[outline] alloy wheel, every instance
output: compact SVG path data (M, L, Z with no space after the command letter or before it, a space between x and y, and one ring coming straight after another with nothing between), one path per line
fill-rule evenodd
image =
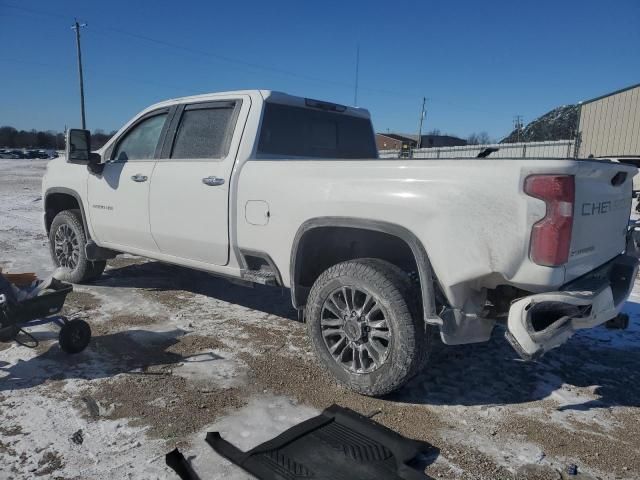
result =
M373 372L383 366L388 359L391 346L392 334L388 320L387 312L375 296L361 288L352 286L343 286L333 291L327 298L322 307L320 324L324 342L332 358L350 373L364 374Z
M54 252L60 266L74 270L78 264L80 253L80 247L77 235L71 227L65 224L59 226L54 235Z

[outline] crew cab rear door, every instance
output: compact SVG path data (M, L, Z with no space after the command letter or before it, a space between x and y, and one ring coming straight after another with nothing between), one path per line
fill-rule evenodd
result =
M237 125L244 125L249 107L249 98L241 96L229 97L221 96L214 101L181 104L172 120L163 148L152 175L149 198L151 233L161 253L183 259L217 265L227 265L229 257L229 220L228 211L230 180L242 131Z

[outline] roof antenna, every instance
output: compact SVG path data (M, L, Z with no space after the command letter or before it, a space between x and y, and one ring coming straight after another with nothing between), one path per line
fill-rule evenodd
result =
M359 66L359 44L357 44L356 58L355 79L354 103L354 106L357 106L358 94L358 88Z

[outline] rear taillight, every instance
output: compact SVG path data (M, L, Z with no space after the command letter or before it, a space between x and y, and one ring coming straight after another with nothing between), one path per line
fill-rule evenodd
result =
M530 248L530 258L537 264L547 266L558 266L567 263L569 256L573 222L573 215L575 195L575 188L574 175L531 175L525 179L524 192L531 196L543 200L546 204L546 214L544 218L536 223L532 229Z

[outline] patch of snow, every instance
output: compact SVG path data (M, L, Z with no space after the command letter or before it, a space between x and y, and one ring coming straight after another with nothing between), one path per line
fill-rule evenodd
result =
M145 440L143 445L140 440L144 435L144 429L129 427L125 422L102 419L98 422L85 419L77 414L71 401L42 395L32 390L29 395L21 396L19 403L14 403L13 408L4 410L9 413L3 420L8 420L21 427L21 432L13 436L3 437L3 441L16 453L16 458L8 451L0 451L0 469L8 473L13 466L17 478L30 478L42 468L38 464L46 454L55 454L62 459L62 468L54 471L51 475L78 478L106 479L117 478L168 478L168 472L164 465L149 465L146 460L164 451L164 442ZM77 430L82 430L83 440L82 444L75 443L70 439Z
M498 439L464 429L458 429L454 430L448 430L443 432L443 438L453 443L471 446L494 460L497 464L514 471L520 466L526 464L542 464L545 459L544 451L537 445L526 441L521 438L515 438L511 437L508 439L502 438Z
M0 265L5 271L20 272L34 272L41 277L47 277L53 272L54 266L50 259L48 247L48 240L43 226L42 203L40 188L41 179L46 165L46 161L16 160L8 160L2 159L0 163L0 203L2 210L0 217L0 251L11 251L11 257L0 257Z
M230 358L225 358L221 355L229 355L225 352L218 355L213 352L207 352L185 358L179 365L172 369L173 374L180 376L194 382L207 384L223 388L229 388L241 386L247 384L247 373L248 367L245 363L238 359Z
M206 432L220 432L222 438L232 443L241 450L246 451L278 435L295 425L319 414L317 410L306 406L300 405L287 398L268 395L262 395L251 398L247 406L221 418L192 437L190 450L182 451L186 458L194 457L190 460L195 471L203 478L214 480L244 480L248 479L248 474L227 460L219 456L205 441Z
M148 298L134 289L117 287L113 287L98 285L93 285L89 287L78 286L74 287L77 291L87 293L95 297L101 304L100 310L96 313L100 318L107 319L115 315L142 316L153 317L159 320L168 320L169 314L164 306L158 302Z

